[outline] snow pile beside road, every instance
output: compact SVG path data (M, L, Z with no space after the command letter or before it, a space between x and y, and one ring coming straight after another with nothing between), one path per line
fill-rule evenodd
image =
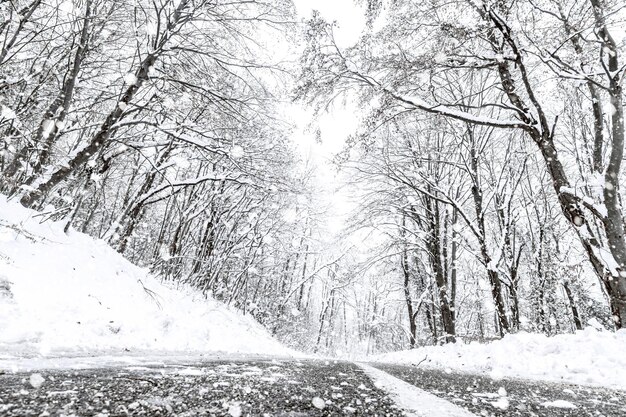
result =
M497 380L506 377L602 386L626 390L626 329L617 332L599 331L590 327L574 334L564 334L551 337L539 334L521 332L516 334L507 335L502 339L486 344L474 342L467 344L458 343L439 346L422 347L408 351L385 353L367 359L371 361L419 365L420 367L433 368L488 375Z
M140 350L180 352L220 352L268 355L290 355L291 351L279 344L253 319L212 299L207 299L190 288L175 288L163 284L145 270L130 263L104 242L71 230L67 236L63 231L63 224L50 222L41 223L37 213L26 209L0 195L0 358L75 355Z

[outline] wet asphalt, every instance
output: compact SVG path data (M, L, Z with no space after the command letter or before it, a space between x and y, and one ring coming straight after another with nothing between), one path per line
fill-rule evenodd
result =
M386 393L378 389L357 365L347 362L308 360L256 360L252 361L216 361L178 364L36 371L42 378L32 373L0 373L0 416L20 417L35 416L45 417L96 416L101 417L124 416L292 416L399 416L403 415ZM615 390L507 379L495 380L487 377L424 369L414 366L371 364L420 388L454 403L479 416L584 416L609 417L626 416L626 392ZM562 408L564 404L576 408Z
M615 390L565 384L535 382L508 378L497 380L487 377L451 372L424 369L414 366L372 364L372 365L422 389L458 405L479 416L529 416L562 417L569 416L626 417L626 392ZM566 406L576 408L562 408Z
M323 416L346 415L375 416L401 416L402 414L384 392L380 392L357 365L344 362L267 360L247 362L213 362L197 364L76 370L59 370L37 371L45 379L37 389L31 383L31 374L0 374L0 416L75 416L235 416Z

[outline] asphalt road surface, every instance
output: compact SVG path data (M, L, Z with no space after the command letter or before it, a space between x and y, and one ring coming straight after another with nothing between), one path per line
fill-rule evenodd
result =
M280 360L257 360L253 361L222 361L182 364L118 367L75 370L49 370L32 373L0 373L0 416L99 416L235 416L325 416L348 415L371 416L399 416L404 415L386 393L377 388L358 366L347 362ZM426 370L411 366L378 365L374 365L405 381L467 409L479 416L626 416L626 392L556 384L535 383L515 380L494 381L490 378ZM560 408L565 405L577 408Z
M333 415L398 416L403 415L385 393L376 388L359 367L351 363L315 361L255 361L251 362L212 362L199 364L76 370L60 370L38 371L45 380L37 389L30 382L31 374L0 374L0 416L160 416L292 416L329 416Z
M564 384L533 382L511 379L494 380L487 377L440 371L425 370L415 366L405 366L372 364L378 368L385 371L430 393L454 403L479 416L543 416L556 417L567 416L622 417L626 416L626 392L601 388L595 388Z

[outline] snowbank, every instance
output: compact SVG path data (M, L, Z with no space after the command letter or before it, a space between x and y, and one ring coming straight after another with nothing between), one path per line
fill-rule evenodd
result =
M199 352L221 352L264 355L292 355L291 351L277 342L253 319L212 299L207 300L189 288L173 288L150 276L146 270L133 265L103 242L74 231L63 233L63 224L49 222L41 223L35 212L23 208L14 202L7 202L5 196L0 196L0 359L23 357L91 355L95 353L144 351Z
M408 351L385 353L367 359L371 361L411 364L427 367L488 375L495 379L509 377L609 387L626 390L626 329L617 332L599 331L590 327L575 334L565 334L549 337L541 334L521 333L507 335L502 339L486 344L474 342L467 344L458 343L439 346L423 347Z

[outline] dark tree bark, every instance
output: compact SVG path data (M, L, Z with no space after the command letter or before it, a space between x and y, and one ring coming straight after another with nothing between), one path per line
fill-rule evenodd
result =
M405 301L407 308L407 313L409 321L409 343L411 348L415 347L416 341L416 336L417 328L415 318L416 320L413 307L413 302L410 289L411 285L411 274L408 253L408 249L405 241L404 241L406 222L406 214L403 214L401 228L401 237L403 246L401 256L401 266L403 274L403 285Z
M502 294L502 284L495 265L492 265L492 259L487 247L485 219L483 205L483 201L479 171L479 159L478 152L475 145L474 134L472 126L468 126L468 132L470 143L470 164L472 183L471 189L476 217L476 222L478 230L478 236L482 261L486 269L488 281L490 285L492 296L496 311L496 315L498 320L498 329L501 337L510 331L509 323L506 314L506 306Z
M563 287L567 296L576 330L583 330L583 327L579 312L576 304L577 304L570 287L568 281L563 281Z
M439 202L432 199L427 195L423 195L425 211L427 220L426 223L428 238L426 244L428 248L429 256L429 260L435 276L435 280L437 288L438 303L441 314L442 323L446 342L455 342L455 337L456 333L455 326L454 317L450 307L450 301L448 295L447 280L445 276L441 243L441 231L439 207Z

